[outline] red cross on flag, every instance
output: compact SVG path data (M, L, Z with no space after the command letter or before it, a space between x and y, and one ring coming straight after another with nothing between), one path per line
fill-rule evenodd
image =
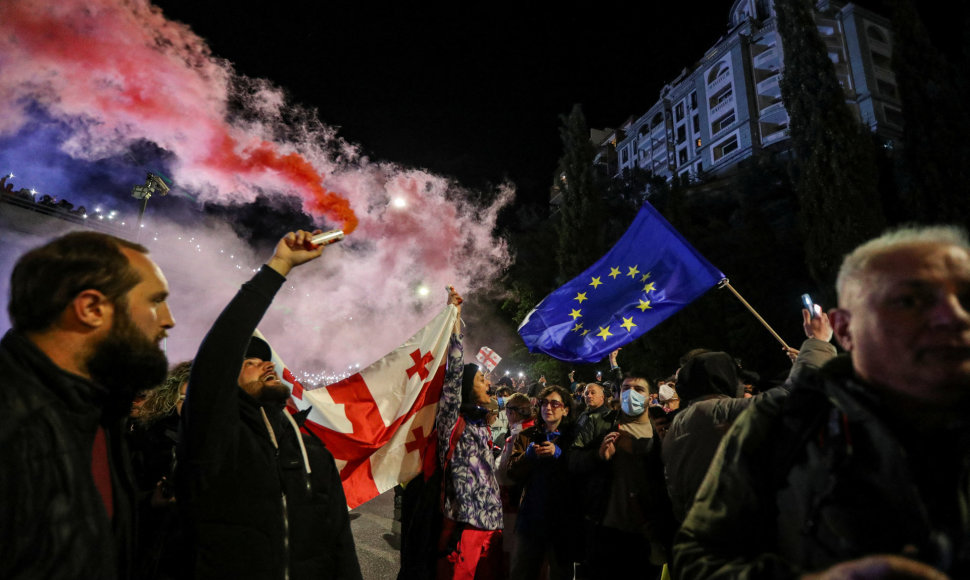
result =
M498 365L502 359L497 353L487 346L483 346L476 356L477 361L481 364L485 365L489 372L492 372Z
M450 304L425 327L392 352L359 372L326 387L307 390L302 387L276 353L272 353L279 375L293 389L288 407L297 410L312 409L304 426L320 438L334 456L340 473L348 505L352 509L418 474L434 465L435 453L433 430L437 406L443 384L449 341L457 316L457 309Z

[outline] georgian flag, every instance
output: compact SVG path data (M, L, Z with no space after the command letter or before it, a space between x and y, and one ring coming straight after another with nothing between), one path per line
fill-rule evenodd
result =
M497 353L487 346L483 346L476 356L477 361L481 364L485 365L489 373L492 372L498 365L502 359Z
M336 459L348 505L352 509L403 482L408 481L423 471L429 474L435 463L435 437L433 433L436 411L443 384L449 341L457 316L457 308L449 305L425 327L392 352L359 372L331 385L310 390L304 389L274 350L272 355L279 377L291 388L290 409L300 411L312 407L304 426L323 441Z

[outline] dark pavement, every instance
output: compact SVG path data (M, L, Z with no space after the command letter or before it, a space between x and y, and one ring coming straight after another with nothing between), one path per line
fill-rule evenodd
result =
M394 493L392 489L351 511L351 526L364 580L393 580L397 575L400 563L398 550L400 535L392 533L399 527L393 525Z

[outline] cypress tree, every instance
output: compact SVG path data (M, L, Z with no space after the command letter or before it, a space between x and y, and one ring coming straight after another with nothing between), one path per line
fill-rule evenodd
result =
M559 227L557 260L559 265L560 283L568 281L593 264L604 253L602 225L602 201L594 161L596 153L581 106L576 104L568 116L561 116L560 136L563 146L563 154L559 161L559 170L554 187L558 187L562 193L561 213Z
M830 288L843 255L862 242L878 234L885 224L878 193L875 157L869 132L857 119L846 103L846 94L839 83L825 46L818 33L810 0L775 0L778 29L784 49L784 70L780 83L783 101L790 117L789 128L794 158L792 166L794 187L799 204L799 220L809 272L822 288Z
M895 73L904 119L904 145L901 152L900 182L908 217L923 222L959 222L965 224L970 214L970 149L966 137L970 128L970 119L959 86L967 80L962 70L949 64L944 56L931 42L915 8L910 0L892 0L893 40L892 65Z

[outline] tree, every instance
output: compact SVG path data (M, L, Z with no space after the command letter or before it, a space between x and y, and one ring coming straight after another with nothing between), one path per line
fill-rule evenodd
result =
M908 219L926 222L960 221L965 224L970 212L970 148L966 138L970 125L970 119L965 106L965 95L960 91L959 83L966 80L962 68L951 66L940 50L933 46L918 14L910 0L892 0L893 42L892 65L895 73L904 119L904 144L900 158L900 178L905 214Z
M590 139L590 134L581 106L576 104L568 116L561 116L560 136L563 146L563 154L560 159L555 185L562 193L561 213L558 234L559 242L557 256L560 283L570 280L594 263L604 252L602 188L594 164L596 151Z
M794 188L799 202L799 219L809 272L822 288L830 289L843 255L864 241L880 233L885 224L879 196L874 151L868 129L861 124L846 104L846 94L838 81L833 64L828 57L826 47L818 33L810 0L775 0L778 29L784 49L784 70L780 82L782 98L789 115L789 128L794 158L792 166Z

